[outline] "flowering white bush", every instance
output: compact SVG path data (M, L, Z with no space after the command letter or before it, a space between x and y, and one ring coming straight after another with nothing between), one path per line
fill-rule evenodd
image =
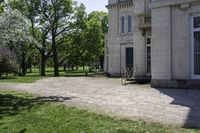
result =
M0 46L0 77L2 73L5 72L12 72L19 73L19 66L16 61L16 57L15 53L11 51L7 48L4 46Z
M37 46L37 42L33 39L29 33L29 21L23 17L21 13L17 10L6 9L5 12L0 15L0 73L9 71L17 71L17 68L16 53L18 57L19 56L17 51L19 51L22 47L24 45L28 43L31 44L36 44Z
M23 17L21 13L17 10L15 10L7 9L2 15L1 13L0 20L0 40L1 40L0 44L6 45L7 44L11 42L15 44L19 43L20 42L25 42L36 43L32 37L30 36L29 31L29 21Z

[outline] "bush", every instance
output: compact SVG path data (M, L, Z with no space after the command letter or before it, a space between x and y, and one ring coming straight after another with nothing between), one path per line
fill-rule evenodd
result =
M1 77L2 73L6 73L10 72L19 73L19 65L17 64L16 57L15 53L11 51L7 48L3 46L0 46L0 75Z

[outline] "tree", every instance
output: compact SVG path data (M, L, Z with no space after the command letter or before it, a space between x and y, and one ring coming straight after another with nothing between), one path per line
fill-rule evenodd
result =
M40 4L40 10L41 16L44 20L44 23L46 23L49 25L50 29L51 42L53 62L54 62L54 76L59 76L59 69L58 52L58 48L64 41L64 34L67 32L69 32L71 21L71 17L73 10L72 5L72 1L70 0L42 0Z
M43 29L41 26L40 31L41 34L38 34L37 39L38 37L38 41L39 39L41 43L41 47L37 47L37 48L39 51L41 56L40 59L40 76L44 76L46 75L45 73L46 61L51 55L52 51L50 47L49 48L50 42L46 41L48 40L48 35L50 31L50 28L47 27L46 29L44 25Z
M73 24L73 29L70 33L71 41L71 45L67 47L71 47L71 49L69 52L69 56L67 60L67 62L72 64L75 65L82 65L82 66L91 64L97 60L103 54L104 42L103 43L104 37L104 33L107 31L108 17L107 13L101 12L93 12L88 15L86 14L84 5L81 4L80 6L75 9L75 13L74 14L75 20Z
M22 60L21 61L21 64L22 74L25 75L25 62L24 57L25 53L23 49L25 49L27 45L25 44L34 44L38 45L38 43L30 36L29 31L29 25L28 20L25 19L20 12L16 10L12 10L8 8L7 8L5 12L0 16L0 38L1 40L0 45L2 45L8 48L13 52L14 52L18 55L18 59Z
M85 7L82 3L80 6L73 5L72 0L8 0L9 4L12 8L17 9L30 20L30 32L33 38L36 38L41 45L35 47L38 49L41 56L40 67L40 75L45 77L45 68L46 60L51 56L53 60L54 70L54 76L59 76L59 66L65 62L69 62L73 65L79 66L82 65L87 65L97 60L103 52L103 42L104 34L107 30L107 14L102 12L93 12L88 15L85 11ZM31 64L32 58L31 54L34 49L31 44L21 50L25 51L26 60Z
M85 65L85 62L82 61L83 54L84 54L86 49L85 36L86 26L87 18L87 14L85 10L85 6L82 4L81 3L79 7L78 5L75 9L74 16L73 29L68 36L68 56L66 56L66 57L68 64L69 65L76 66Z
M0 78L3 72L4 73L13 72L18 73L19 71L19 66L17 64L16 59L16 55L15 53L11 51L7 48L4 46L0 46Z
M96 22L99 22L101 27L101 31L102 30L100 34L101 34L101 38L98 38L101 40L101 44L97 45L100 47L97 47L97 51L99 51L98 55L96 55L96 58L99 58L101 70L103 70L104 54L104 43L105 45L104 39L105 41L104 36L106 32L107 34L108 30L108 14L104 12L95 11L91 13L88 16L89 20L92 19L96 19Z
M3 13L3 2L5 1L1 0L0 1L0 14Z
M87 22L87 26L85 38L86 38L86 48L87 50L85 55L87 60L87 62L91 63L95 61L98 58L102 51L101 52L102 44L102 33L101 22L97 20L94 16L93 18L89 18Z
M91 64L99 60L102 54L103 56L104 42L104 33L107 32L108 17L107 13L101 12L95 12L97 11L90 13L87 18L86 23L86 28L84 32L85 40L85 52L82 57L82 62L84 62L88 64Z
M101 26L103 34L108 32L108 14L106 12L98 11L95 11L91 12L88 16L89 19L94 18L95 18L99 21L101 22Z
M39 35L38 33L43 31L39 31L39 29L40 26L38 21L39 15L39 9L38 9L40 4L40 0L8 0L8 5L14 9L16 9L20 11L28 20L29 18L30 24L30 34L31 34L33 38L37 39L38 41L42 40L41 37L42 37L40 33ZM40 51L41 55L40 68L40 74L41 76L45 76L45 61L44 57L45 57L43 53L44 50L43 45L44 47L43 41L40 46L39 48L37 45L28 45L30 46L25 49L21 49L24 50L25 56L23 59L26 60L26 64L23 64L31 68L32 66L32 64L33 56L30 56L32 55L28 53L33 53L34 49L36 48ZM41 70L42 68L42 72Z
M24 17L25 16L28 20L29 19L31 26L31 34L35 39L35 25L37 22L35 21L37 21L36 17L38 17L38 10L40 2L40 0L8 0L8 4L12 9L16 9L20 11Z
M20 10L22 13L24 15L30 20L31 24L31 33L33 37L38 39L37 40L41 42L41 47L37 47L41 55L40 68L40 75L43 76L45 75L45 69L46 59L49 57L53 57L54 66L55 72L54 70L54 75L57 76L59 75L58 67L64 60L65 59L61 59L60 63L58 60L59 48L65 41L65 39L64 35L70 28L71 19L71 15L73 10L72 5L72 1L70 0L9 0L9 4L12 8ZM48 45L51 43L51 48L50 50Z

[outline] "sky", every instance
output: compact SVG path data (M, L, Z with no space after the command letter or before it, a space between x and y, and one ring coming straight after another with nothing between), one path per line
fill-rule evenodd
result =
M89 13L93 11L103 11L107 12L107 10L105 6L107 5L108 1L109 0L75 0L79 2L77 3L82 3L86 6L86 10L88 14Z

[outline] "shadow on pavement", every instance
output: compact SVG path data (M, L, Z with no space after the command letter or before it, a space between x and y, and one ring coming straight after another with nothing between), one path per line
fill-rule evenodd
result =
M200 90L193 90L175 89L156 89L162 93L171 97L174 99L171 103L171 104L183 106L191 108L190 109L190 111L185 122L184 127L196 128L200 128Z

